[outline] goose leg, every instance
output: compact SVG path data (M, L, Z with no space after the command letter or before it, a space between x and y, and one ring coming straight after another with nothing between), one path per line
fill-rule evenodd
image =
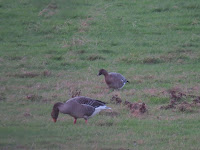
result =
M87 120L85 120L86 125L87 124Z
M74 120L74 124L76 124L77 119L75 117Z

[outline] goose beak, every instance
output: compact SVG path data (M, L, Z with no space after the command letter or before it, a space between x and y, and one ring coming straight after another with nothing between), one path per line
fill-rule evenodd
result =
M55 122L58 120L54 119L52 120Z

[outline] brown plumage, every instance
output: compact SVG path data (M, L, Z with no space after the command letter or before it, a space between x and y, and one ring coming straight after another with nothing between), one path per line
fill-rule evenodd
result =
M51 114L52 117L54 122L56 122L58 117L59 113L60 112L64 114L68 114L73 117L74 117L74 124L75 124L77 119L80 118L84 118L87 124L87 120L91 117L92 117L101 111L101 110L106 109L112 109L108 107L107 107L104 102L90 98L82 96L78 96L80 97L75 97L70 99L64 103L59 102L54 104Z
M101 69L99 70L99 74L97 75L101 76L99 75L104 75L106 84L107 84L109 88L115 89L119 89L123 88L124 85L128 82L126 78L122 75L118 73L112 72L108 73L105 69Z

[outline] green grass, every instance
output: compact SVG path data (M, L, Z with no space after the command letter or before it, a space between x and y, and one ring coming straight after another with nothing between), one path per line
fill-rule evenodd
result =
M41 1L37 0L0 1L0 71L0 149L86 149L107 150L130 149L183 149L199 149L200 128L199 107L192 112L183 112L159 109L160 106L169 102L169 95L165 91L176 86L188 94L200 95L200 82L199 78L200 70L200 2L196 0L186 1L171 0L167 1L149 0L134 1L130 0L125 1L115 0L84 0L80 1L76 0L45 0ZM75 89L81 90L81 95L87 96L105 101L118 115L113 117L100 114L89 120L87 126L83 120L78 120L77 124L73 126L73 119L69 116L60 113L57 124L52 122L50 114L52 107L55 102L68 100ZM122 73L130 82L122 90L110 92L104 82L102 76L97 77L98 70L102 68L114 72ZM142 117L136 118L123 106L109 103L113 94L119 94L123 101L127 100L132 102L141 101L145 102L149 112ZM27 99L27 95L33 95L32 99Z

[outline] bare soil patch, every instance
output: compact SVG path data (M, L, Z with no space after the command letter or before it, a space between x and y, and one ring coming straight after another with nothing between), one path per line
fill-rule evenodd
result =
M120 104L122 103L122 99L116 94L117 95L113 95L111 99L110 98L111 103Z
M147 105L143 102L137 102L133 103L128 101L124 101L123 105L127 106L127 107L130 111L131 114L135 117L139 117L141 116L148 111L147 109ZM122 99L117 95L113 95L111 99L110 98L111 103L118 104L122 104Z
M138 102L132 103L128 101L125 101L124 104L124 106L125 104L130 111L131 113L134 117L139 117L148 111L147 108L146 104L143 102Z
M81 95L81 90L77 89L70 89L71 97L73 98Z
M170 101L168 105L164 105L159 108L162 109L166 109L164 110L168 109L177 110L183 112L190 112L194 111L193 108L199 106L200 106L200 96L197 96L185 93L186 92L180 91L182 90L177 88L173 88L169 90L168 89L169 97ZM189 102L185 100L187 100L192 100Z

